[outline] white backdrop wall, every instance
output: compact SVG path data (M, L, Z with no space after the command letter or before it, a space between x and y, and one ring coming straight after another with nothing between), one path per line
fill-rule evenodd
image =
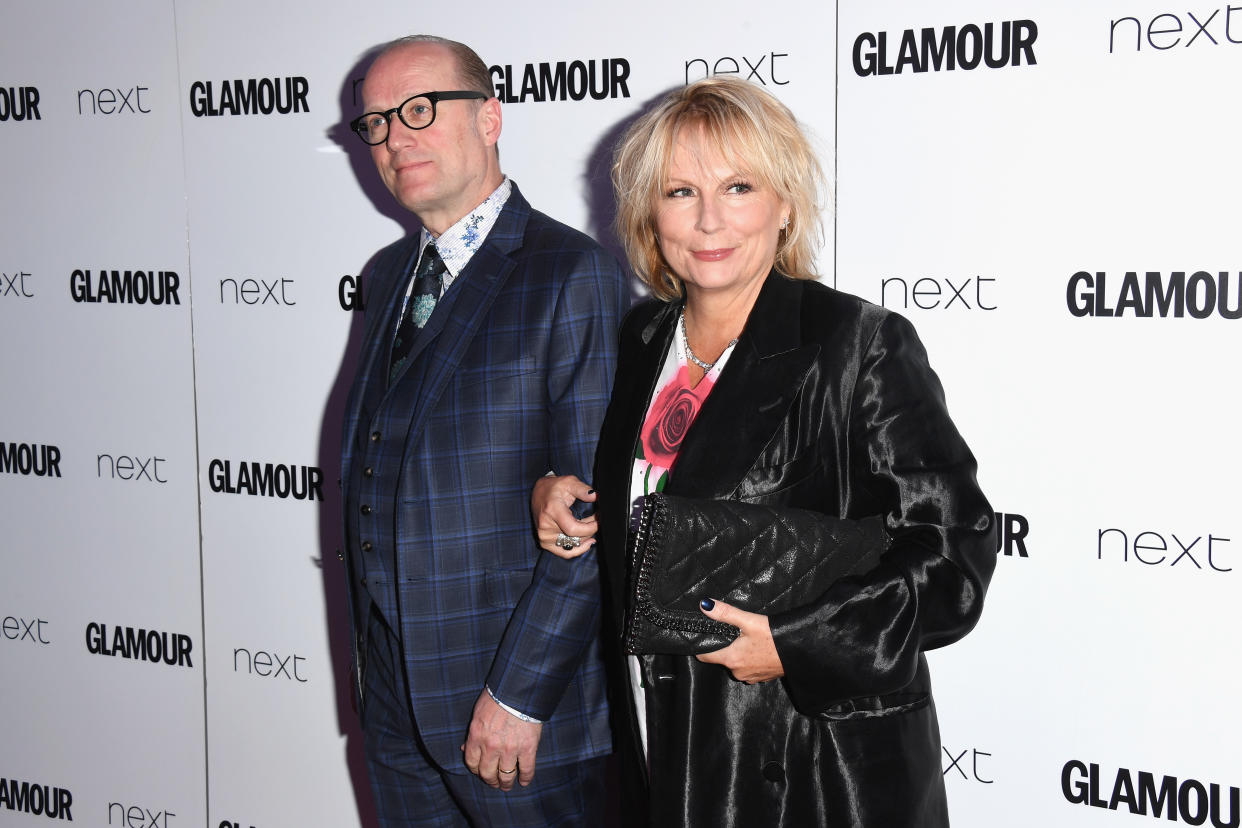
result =
M1173 8L1154 1L813 3L632 3L624 8L486 2L463 9L374 1L358 12L336 2L9 1L0 14L0 336L6 351L0 419L0 825L233 826L371 825L370 807L350 696L339 546L338 433L372 253L414 227L378 183L364 146L345 130L371 45L417 30L469 41L492 66L504 104L503 166L535 205L613 246L607 160L618 132L660 92L712 72L736 72L773 90L805 122L835 180L819 267L827 282L908 315L921 331L1008 535L983 621L966 641L933 655L953 823L966 826L1139 825L1151 820L1238 826L1241 776L1238 445L1233 426L1242 274L1239 263L1242 7ZM571 96L539 90L540 66L567 62ZM270 463L276 495L253 493Z

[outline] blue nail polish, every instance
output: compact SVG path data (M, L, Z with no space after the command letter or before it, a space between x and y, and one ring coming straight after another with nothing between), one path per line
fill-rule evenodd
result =
M715 603L713 599L709 598L705 598L700 601L701 608L705 611L713 611Z

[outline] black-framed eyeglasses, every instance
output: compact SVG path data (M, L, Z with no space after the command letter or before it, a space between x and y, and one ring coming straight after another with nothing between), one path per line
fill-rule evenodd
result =
M368 145L379 145L387 140L392 116L396 114L404 125L413 130L420 130L431 126L436 117L436 106L438 102L448 100L486 100L489 96L481 92L457 90L424 92L410 97L394 108L381 112L367 112L350 122L349 127Z

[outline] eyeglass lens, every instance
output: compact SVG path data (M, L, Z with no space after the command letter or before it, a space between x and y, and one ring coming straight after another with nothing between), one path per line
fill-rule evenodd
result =
M425 96L415 96L403 102L397 115L411 129L420 129L429 126L435 118L435 110L433 102ZM358 122L358 131L363 140L371 144L379 144L386 140L389 128L389 119L381 113L373 113Z

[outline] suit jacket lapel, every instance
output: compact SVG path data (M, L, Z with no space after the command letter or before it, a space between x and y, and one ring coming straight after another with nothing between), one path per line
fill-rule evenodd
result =
M514 184L512 193L487 238L437 306L413 345L408 361L389 389L385 402L407 406L413 411L408 434L414 435L420 432L429 412L437 402L459 366L469 345L479 331L493 304L516 265L510 254L521 246L530 208Z
M800 321L802 286L772 271L767 278L734 351L685 438L666 489L669 493L724 498L733 494L759 454L782 423L819 353L819 345L801 345ZM745 435L739 443L731 435Z

